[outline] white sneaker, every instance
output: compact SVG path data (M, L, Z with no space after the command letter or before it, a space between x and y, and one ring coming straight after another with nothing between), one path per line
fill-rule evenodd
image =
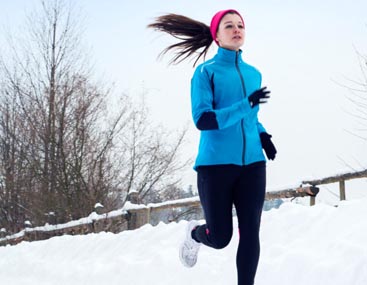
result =
M179 252L179 256L181 261L184 266L188 267L192 267L196 264L197 260L198 252L200 248L201 243L196 242L192 237L191 234L192 230L200 224L196 221L190 221L187 226L186 229L185 239L181 245Z

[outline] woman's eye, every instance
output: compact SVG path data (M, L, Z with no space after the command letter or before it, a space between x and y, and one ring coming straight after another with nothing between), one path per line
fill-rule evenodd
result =
M230 29L234 28L234 25L233 24L229 24L225 26L226 29ZM239 24L237 27L239 28L237 29L244 29L244 25L240 24L242 25Z

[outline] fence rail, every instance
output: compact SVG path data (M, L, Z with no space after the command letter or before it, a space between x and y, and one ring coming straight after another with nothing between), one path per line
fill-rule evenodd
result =
M147 224L155 225L161 222L179 221L181 219L199 219L203 218L199 197L190 198L156 204L142 205L133 204L137 197L135 193L123 208L109 213L92 213L90 217L81 219L80 220L61 225L55 225L44 227L28 228L16 234L8 236L3 232L0 233L0 246L9 245L14 245L23 241L29 241L42 240L57 236L68 234L75 235L94 233L105 231L116 233L126 230L132 230ZM315 199L320 190L318 186L333 183L339 183L340 196L340 200L346 200L346 192L345 181L353 179L367 178L367 169L357 172L340 174L320 179L302 181L301 186L277 191L267 192L265 199L269 200L302 197L310 197L310 205L315 205Z

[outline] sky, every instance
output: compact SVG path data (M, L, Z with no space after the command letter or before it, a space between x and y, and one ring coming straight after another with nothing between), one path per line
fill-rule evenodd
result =
M62 236L36 242L23 242L15 246L0 247L0 278L2 284L23 285L98 285L102 284L117 285L184 285L191 284L214 285L237 284L236 275L235 258L238 241L237 221L234 217L235 228L231 243L223 250L215 250L204 246L200 248L197 265L190 269L186 268L179 262L178 249L184 235L187 221L167 224L161 223L156 226L146 225L136 230L114 234L105 232L78 236ZM311 207L289 202L283 203L280 208L263 212L260 232L261 254L256 279L256 285L363 285L367 284L367 220L362 218L367 215L367 198L340 202L338 208L321 203Z
M367 167L366 140L362 140L350 133L356 133L367 138L367 134L359 132L360 122L352 115L357 110L348 98L350 91L343 86L354 86L352 81L363 82L358 52L367 56L367 2L363 0L330 0L320 1L314 0L286 1L266 0L252 1L248 0L236 1L190 1L157 0L153 1L79 0L75 4L81 11L81 18L84 29L84 41L91 51L90 61L94 66L95 74L108 82L114 82L116 94L127 93L135 98L145 91L153 120L174 131L188 125L189 131L183 156L196 157L199 134L192 122L190 104L190 81L194 70L190 61L174 66L168 66L170 55L158 60L157 55L175 39L145 28L156 17L165 13L175 13L182 14L209 24L212 16L219 10L231 8L238 10L244 18L246 29L243 57L245 61L259 69L262 74L264 86L271 90L271 97L268 103L261 106L259 119L271 135L278 150L276 160L268 162L268 189L278 190L311 178L320 178L338 173ZM14 29L24 22L25 15L34 9L40 1L32 0L0 0L0 29ZM195 185L196 173L189 167L183 177L185 183ZM217 47L213 44L207 59L215 54ZM0 34L0 43L4 40Z

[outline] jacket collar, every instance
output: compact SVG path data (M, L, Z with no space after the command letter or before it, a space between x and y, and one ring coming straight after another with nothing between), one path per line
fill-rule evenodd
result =
M236 59L238 63L241 63L242 61L242 50L236 51L231 50L220 47L219 47L216 55L216 59L230 63L236 63Z

